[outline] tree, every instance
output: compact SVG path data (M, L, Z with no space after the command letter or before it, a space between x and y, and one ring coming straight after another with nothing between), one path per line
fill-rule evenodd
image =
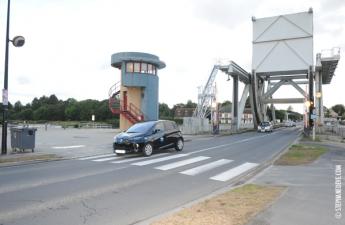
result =
M49 116L49 114L47 106L41 106L41 107L34 111L33 114L33 119L37 121L42 120L48 120Z
M190 100L188 100L186 105L184 106L187 108L196 108L197 107L197 103L194 103Z
M54 104L58 104L59 102L58 98L57 98L54 94L50 96L47 101L47 104L54 105Z
M79 120L80 116L80 108L78 104L76 103L70 103L72 104L68 104L65 109L65 116L67 120L71 121L75 121Z
M339 115L337 116L341 116L344 115L345 111L345 108L343 104L339 104L335 105L331 107L333 111L337 113Z
M290 104L287 109L287 111L292 112L293 110L293 108Z
M20 101L17 101L14 105L14 112L20 112L23 108L23 106Z
M159 117L162 118L166 117L170 117L172 116L171 114L171 110L167 104L163 103L159 103Z
M251 108L250 99L250 97L248 96L245 103L245 108Z
M41 105L40 100L39 102L38 98L35 97L32 102L31 104L32 110L37 110Z
M16 115L16 119L23 120L33 120L33 113L32 109L28 108L21 111L21 112Z
M276 119L282 121L285 119L285 115L286 111L284 110L275 110Z
M224 101L222 104L221 102L221 107L227 106L231 106L232 105L231 101L228 100Z

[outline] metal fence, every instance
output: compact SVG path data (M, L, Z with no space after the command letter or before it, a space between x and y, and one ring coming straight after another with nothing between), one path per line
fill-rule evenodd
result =
M334 125L325 125L321 127L317 128L317 132L323 134L338 136L345 138L345 126L336 124Z

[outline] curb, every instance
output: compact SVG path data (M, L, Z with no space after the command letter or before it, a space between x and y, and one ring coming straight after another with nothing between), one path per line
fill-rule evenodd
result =
M54 158L52 159L39 160L41 159L34 160L20 161L19 161L4 163L0 163L0 168L10 167L21 166L34 164L41 163L50 162L66 160L70 159L68 158Z

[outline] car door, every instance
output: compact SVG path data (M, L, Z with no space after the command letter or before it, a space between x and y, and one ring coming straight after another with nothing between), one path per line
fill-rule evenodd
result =
M164 121L165 129L165 134L166 144L168 145L172 145L176 143L177 139L177 135L178 131L174 123L175 122L169 121Z
M159 148L166 145L166 138L164 136L165 132L165 128L163 122L159 121L155 126L153 130L154 134L153 133L154 138L153 143L155 148Z

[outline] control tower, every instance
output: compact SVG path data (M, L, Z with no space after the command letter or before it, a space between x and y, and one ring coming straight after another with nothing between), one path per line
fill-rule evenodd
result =
M112 66L121 70L121 80L112 86L109 91L109 107L113 114L120 114L120 129L122 130L126 129L135 123L142 121L158 120L159 109L158 96L159 84L158 69L162 69L166 66L164 62L160 60L157 56L151 54L138 52L119 52L121 53L116 53L111 56L111 64Z

